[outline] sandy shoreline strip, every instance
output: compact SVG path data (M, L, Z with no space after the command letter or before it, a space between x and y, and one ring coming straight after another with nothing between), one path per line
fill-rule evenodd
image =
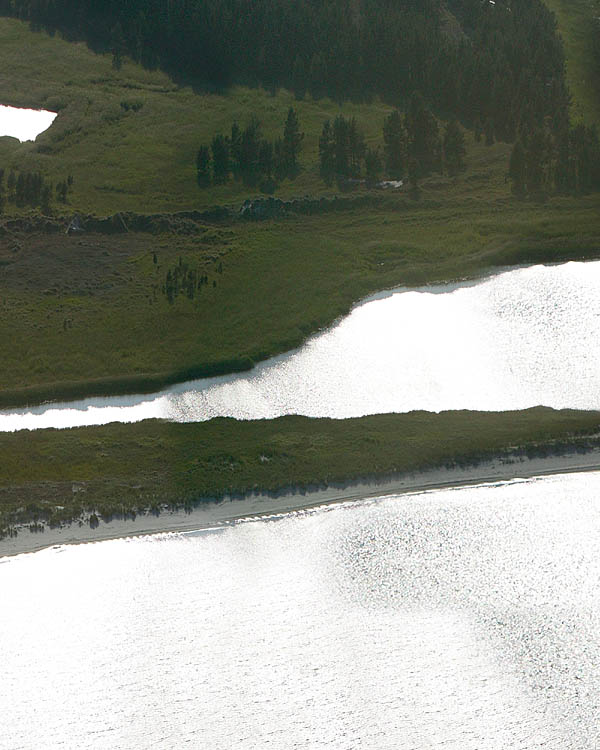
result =
M0 557L34 552L57 545L97 542L112 539L170 532L187 532L223 526L243 519L264 517L331 504L390 495L418 493L426 491L555 474L588 471L600 471L600 449L588 453L528 459L512 459L500 458L467 468L440 468L388 478L354 481L312 491L291 490L278 496L260 493L249 495L241 499L225 499L219 502L209 502L191 511L163 512L159 515L139 515L135 521L114 519L107 523L103 522L94 530L87 524L73 523L69 526L32 533L26 528L21 530L16 538L8 538L0 541Z

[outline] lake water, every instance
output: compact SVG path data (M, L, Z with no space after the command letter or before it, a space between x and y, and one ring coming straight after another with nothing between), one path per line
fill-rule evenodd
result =
M360 502L289 514L277 520L255 520L204 533L165 535L58 548L0 560L0 664L0 750L72 748L206 748L228 750L314 748L385 750L593 750L600 744L600 473L576 474Z
M0 136L10 136L18 139L21 141L33 140L50 126L57 115L56 113L44 110L37 110L9 107L11 106L0 105Z
M600 409L600 262L572 262L560 265L519 268L472 283L439 286L380 294L361 304L335 326L308 341L301 349L267 361L247 373L186 383L154 395L98 399L0 413L0 431L137 421L158 416L177 421L200 421L220 415L242 419L269 418L292 413L318 417L346 418L376 413L450 409L503 410L520 409L542 404L556 408Z

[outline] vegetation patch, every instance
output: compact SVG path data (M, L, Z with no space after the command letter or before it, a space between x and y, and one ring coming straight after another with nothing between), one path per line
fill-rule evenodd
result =
M228 495L237 497L253 491L278 492L287 489L308 489L377 476L381 478L440 466L471 465L501 454L518 461L520 457L559 454L576 450L585 452L598 444L599 412L556 411L539 407L518 412L459 412L391 414L344 420L319 419L291 416L270 420L244 421L222 418L202 423L178 424L153 420L136 424L0 434L0 534L12 534L25 524L58 525L76 520L93 525L96 518L107 520L172 509L187 508Z

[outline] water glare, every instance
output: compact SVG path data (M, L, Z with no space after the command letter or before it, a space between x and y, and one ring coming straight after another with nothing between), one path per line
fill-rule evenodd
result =
M242 522L215 534L176 534L59 548L13 558L0 567L0 653L3 669L0 691L4 729L0 734L0 750L23 748L209 747L219 750L322 748L485 750L527 749L592 750L599 746L600 644L600 473L589 473L375 500L286 515L277 521Z
M500 411L543 405L557 408L600 409L600 262L572 263L516 269L480 281L380 294L354 308L351 313L332 328L309 340L301 349L264 362L250 372L185 383L154 395L99 399L0 413L0 431L51 426L62 427L118 421L132 421L159 416L176 421L201 421L222 415L246 419L270 418L293 413L316 417L348 418L377 413L461 409Z
M0 136L10 136L19 139L21 142L31 140L35 140L38 135L49 128L57 115L57 113L44 110L37 110L16 108L4 105L0 105Z

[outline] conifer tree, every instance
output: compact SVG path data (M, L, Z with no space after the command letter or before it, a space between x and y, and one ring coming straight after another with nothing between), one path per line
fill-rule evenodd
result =
M332 184L335 173L335 152L333 134L330 121L328 120L324 123L319 142L320 175L328 186Z
M295 58L292 70L292 88L297 100L303 100L306 94L307 86L307 72L305 63L303 57L298 54Z
M203 145L199 148L196 159L197 182L200 187L204 187L210 183L210 152L208 146Z
M333 125L334 172L338 179L348 178L350 171L349 134L349 125L343 115L338 115L335 119Z
M541 192L545 185L545 173L548 162L547 144L545 134L541 128L536 128L530 137L526 154L526 186L528 192L536 194Z
M15 201L15 197L16 185L17 179L14 170L11 170L7 179L7 198L9 202Z
M520 140L517 140L515 143L511 153L508 172L509 176L512 181L512 190L517 195L524 195L526 187L526 157L525 150Z
M274 165L274 160L273 156L274 152L273 147L273 143L267 140L262 140L259 145L258 164L258 170L260 175L266 177L271 177Z
M259 158L260 148L262 140L260 123L257 118L253 116L250 122L241 134L239 160L239 168L242 179L245 183L251 185L255 183L259 174Z
M348 170L350 175L355 178L360 175L362 159L364 159L366 151L366 146L363 133L359 128L353 116L347 125L347 137L348 161Z
M47 183L45 183L42 188L40 206L41 210L44 215L48 215L51 213L52 185Z
M494 125L492 119L488 117L484 124L485 145L490 146L494 144L495 138L494 129Z
M233 121L231 128L231 133L229 141L229 146L230 168L236 178L239 178L240 174L241 141L241 131L237 122L238 121Z
M466 152L464 135L456 120L452 120L447 124L444 135L443 145L445 165L449 175L454 176L465 168L465 160Z
M384 121L383 131L384 145L385 163L387 175L393 179L399 179L403 177L406 169L406 165L408 157L408 144L407 133L398 110L394 110Z
M301 144L305 134L300 132L299 122L296 111L290 106L284 127L282 146L283 167L286 175L291 176L295 175L298 170L298 156L301 148Z
M420 195L419 184L419 178L422 171L422 168L414 158L410 158L408 164L408 175L410 187L410 194L413 199L418 199Z
M24 206L26 202L25 193L25 178L23 173L19 173L19 175L16 181L15 192L15 202L18 207Z
M415 93L411 99L410 105L406 120L409 144L409 155L416 162L421 177L440 167L440 144L438 124L432 113L425 105L423 98L419 93Z
M373 186L381 179L382 171L382 162L379 150L379 148L374 149L367 149L365 155L365 163L366 181L368 186Z
M62 181L56 184L56 195L58 200L63 203L66 203L67 193L68 187L66 181Z
M216 183L224 182L228 179L230 170L229 151L229 143L227 138L221 134L217 134L213 139L211 145L213 169L213 178Z
M122 63L122 58L126 50L126 45L121 24L118 20L111 31L112 53L112 67L117 70L120 70Z

